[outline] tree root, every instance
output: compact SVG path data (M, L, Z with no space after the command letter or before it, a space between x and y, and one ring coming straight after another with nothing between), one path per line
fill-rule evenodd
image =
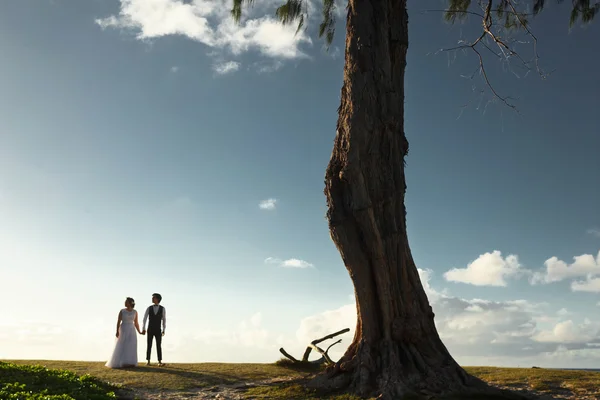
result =
M442 352L436 355L431 353L431 348L424 352L412 344L385 341L377 346L369 346L362 343L351 357L348 353L338 362L331 366L324 372L317 375L306 386L324 393L346 392L353 393L360 396L385 400L413 399L426 400L465 400L469 399L490 400L526 400L539 399L539 397L531 394L513 392L495 387L469 374L456 363L453 359Z

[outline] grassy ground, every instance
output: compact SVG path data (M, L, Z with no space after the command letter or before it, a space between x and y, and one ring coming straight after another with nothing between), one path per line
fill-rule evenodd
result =
M264 380L276 378L302 378L304 373L293 370L273 364L243 364L223 363L171 364L164 367L150 366L142 366L132 369L112 369L105 367L103 362L56 361L36 360L9 361L16 364L33 364L42 365L48 368L66 369L81 374L89 374L104 381L135 389L149 389L182 390L192 389L218 385L228 385L242 382Z
M600 399L600 373L591 371L562 370L529 368L506 368L484 367L464 367L469 373L491 383L501 386L512 388L529 388L544 393L550 393L561 396L565 398L583 399L587 398L594 399Z
M325 398L305 389L294 380L306 377L308 372L274 364L239 364L217 363L185 364L170 364L161 368L154 366L149 367L143 366L129 370L115 370L104 367L104 363L57 361L28 361L10 361L17 364L36 364L51 368L57 368L73 371L80 375L88 374L107 382L123 386L147 393L158 392L174 394L178 391L190 391L220 386L227 387L234 385L262 381L255 386L246 388L241 392L236 392L246 398L259 399L319 399ZM466 367L467 371L473 375L498 386L519 389L532 389L542 393L547 393L565 399L600 399L600 373L585 371L573 371L542 369L520 368ZM356 399L350 396L332 396L331 399L342 400ZM268 384L263 381L289 380L291 381L275 384Z
M464 367L468 373L496 386L513 390L525 390L540 394L547 394L559 399L585 400L600 399L600 372L586 371L521 368L473 367ZM314 400L322 398L315 393L310 391L295 383L291 383L274 387L261 386L250 389L247 393L252 399L306 399ZM351 396L331 396L330 399L343 400L356 398Z

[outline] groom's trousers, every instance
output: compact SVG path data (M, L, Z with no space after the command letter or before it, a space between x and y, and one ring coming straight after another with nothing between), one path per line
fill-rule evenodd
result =
M162 334L159 328L156 332L152 331L147 331L147 352L146 361L150 361L151 357L151 353L153 341L153 339L156 339L157 353L158 357L158 361L161 362L162 360L162 347L161 349Z

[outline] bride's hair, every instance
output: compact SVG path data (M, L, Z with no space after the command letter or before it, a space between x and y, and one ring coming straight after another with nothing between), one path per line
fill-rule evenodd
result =
M135 300L133 298L129 297L127 297L125 301L125 303L126 307L128 303L130 303L132 308L136 307L135 306Z

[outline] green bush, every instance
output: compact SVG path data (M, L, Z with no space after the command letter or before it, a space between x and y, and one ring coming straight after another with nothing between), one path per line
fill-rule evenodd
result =
M18 365L10 363L0 362L0 399L5 400L112 400L117 399L114 386L103 382L89 375L80 376L68 370L50 369L37 365Z

